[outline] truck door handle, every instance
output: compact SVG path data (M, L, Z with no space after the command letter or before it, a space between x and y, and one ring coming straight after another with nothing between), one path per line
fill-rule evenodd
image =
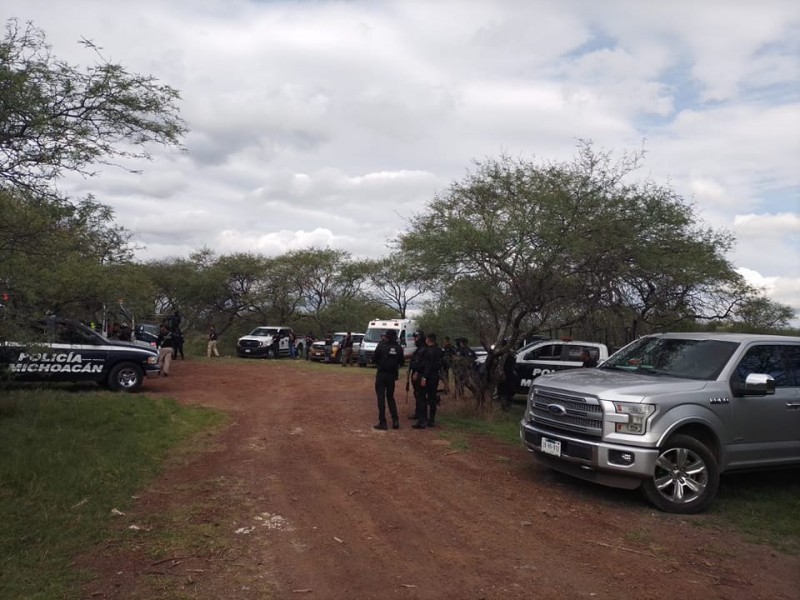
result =
M800 410L800 402L788 402L787 401L786 406L788 410Z

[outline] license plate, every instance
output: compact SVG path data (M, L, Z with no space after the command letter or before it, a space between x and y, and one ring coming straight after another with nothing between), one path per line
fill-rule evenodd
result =
M542 437L541 440L541 449L543 453L545 453L556 456L561 456L561 442L556 440L550 440L546 438Z
M250 349L245 349L245 353L250 353Z

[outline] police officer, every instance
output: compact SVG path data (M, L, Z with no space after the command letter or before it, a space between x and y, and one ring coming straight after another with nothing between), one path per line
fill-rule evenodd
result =
M414 342L416 347L410 358L410 362L408 375L411 381L415 402L415 412L407 418L411 420L418 420L421 414L420 409L424 401L424 391L419 383L420 379L419 372L422 356L426 349L424 333L420 330L413 333ZM405 389L408 390L408 381Z
M383 339L377 346L373 356L372 361L377 367L375 383L379 421L373 428L380 430L387 430L385 410L387 402L392 420L392 429L399 429L399 420L396 402L394 397L395 383L399 376L399 370L404 364L404 357L403 350L397 341L397 332L393 330L387 330Z
M444 389L444 393L449 394L450 390L450 372L454 357L456 353L456 347L450 342L450 337L446 336L443 339L443 343L441 347L443 352L443 357L441 373L441 378L444 384L443 389Z
M510 351L500 357L501 363L499 367L500 380L497 386L497 391L502 410L505 411L509 410L512 404L514 395L515 395L519 386L520 379L516 371L516 355L514 351ZM502 343L503 347L507 345L505 338Z
M411 427L417 429L422 429L435 426L435 418L438 402L438 387L443 355L442 349L438 346L436 334L428 334L425 339L426 346L420 357L416 375L421 391L421 401L417 408L418 422Z

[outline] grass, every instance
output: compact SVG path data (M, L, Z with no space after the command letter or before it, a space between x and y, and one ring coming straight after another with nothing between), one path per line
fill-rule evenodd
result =
M168 452L197 433L221 423L225 416L207 409L181 406L170 400L153 400L141 396L85 390L27 388L23 390L2 390L4 398L0 404L0 437L3 441L3 451L0 455L0 598L56 599L80 597L79 587L89 574L78 572L72 562L77 555L107 538L113 509L124 511L132 502L132 496L159 473Z
M794 554L800 553L800 468L726 475L722 477L720 491L710 513L711 525L719 526L732 525L750 541L756 543L768 544L781 551Z
M793 554L800 553L800 468L723 476L718 497L708 512L697 516L694 521L701 526L733 529L753 543L767 544L780 551ZM524 411L524 405L518 400L508 412L501 412L496 408L484 415L477 415L472 405L451 407L439 420L456 433L484 435L506 443L519 444L519 422ZM635 537L639 534L635 531L630 534Z
M516 403L507 412L501 411L496 407L482 416L476 415L472 405L466 405L456 406L453 410L448 410L438 419L449 427L466 433L486 435L498 440L508 443L519 444L519 423L524 411L524 405Z

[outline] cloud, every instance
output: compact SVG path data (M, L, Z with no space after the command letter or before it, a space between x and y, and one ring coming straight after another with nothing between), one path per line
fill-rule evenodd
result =
M3 11L44 28L55 55L72 63L91 64L97 59L76 42L83 37L94 40L107 58L179 89L181 114L190 125L185 154L154 147L152 162L124 165L143 170L142 176L110 168L89 179L68 176L58 185L70 194L90 194L113 207L121 223L134 230L145 247L141 259L184 255L204 245L219 252L254 251L275 254L304 246L338 247L364 257L386 252L386 245L434 195L465 175L473 160L506 154L556 161L572 159L578 138L617 154L645 146L648 160L637 176L673 186L711 226L733 231L738 241L731 258L736 266L775 279L771 293L790 298L800 262L797 222L800 217L800 4L786 0L646 3L617 0L595 3L573 0L334 2L224 0L159 2L6 0Z
M734 225L739 235L743 237L754 238L761 238L771 236L779 237L786 236L798 236L794 239L800 240L800 214L796 213L781 213L779 214L771 214L761 215L757 214L737 215L734 219Z
M791 307L795 313L795 318L793 321L795 327L800 327L800 277L766 277L757 271L745 268L740 268L736 270L750 284L764 291L769 298L774 301Z

